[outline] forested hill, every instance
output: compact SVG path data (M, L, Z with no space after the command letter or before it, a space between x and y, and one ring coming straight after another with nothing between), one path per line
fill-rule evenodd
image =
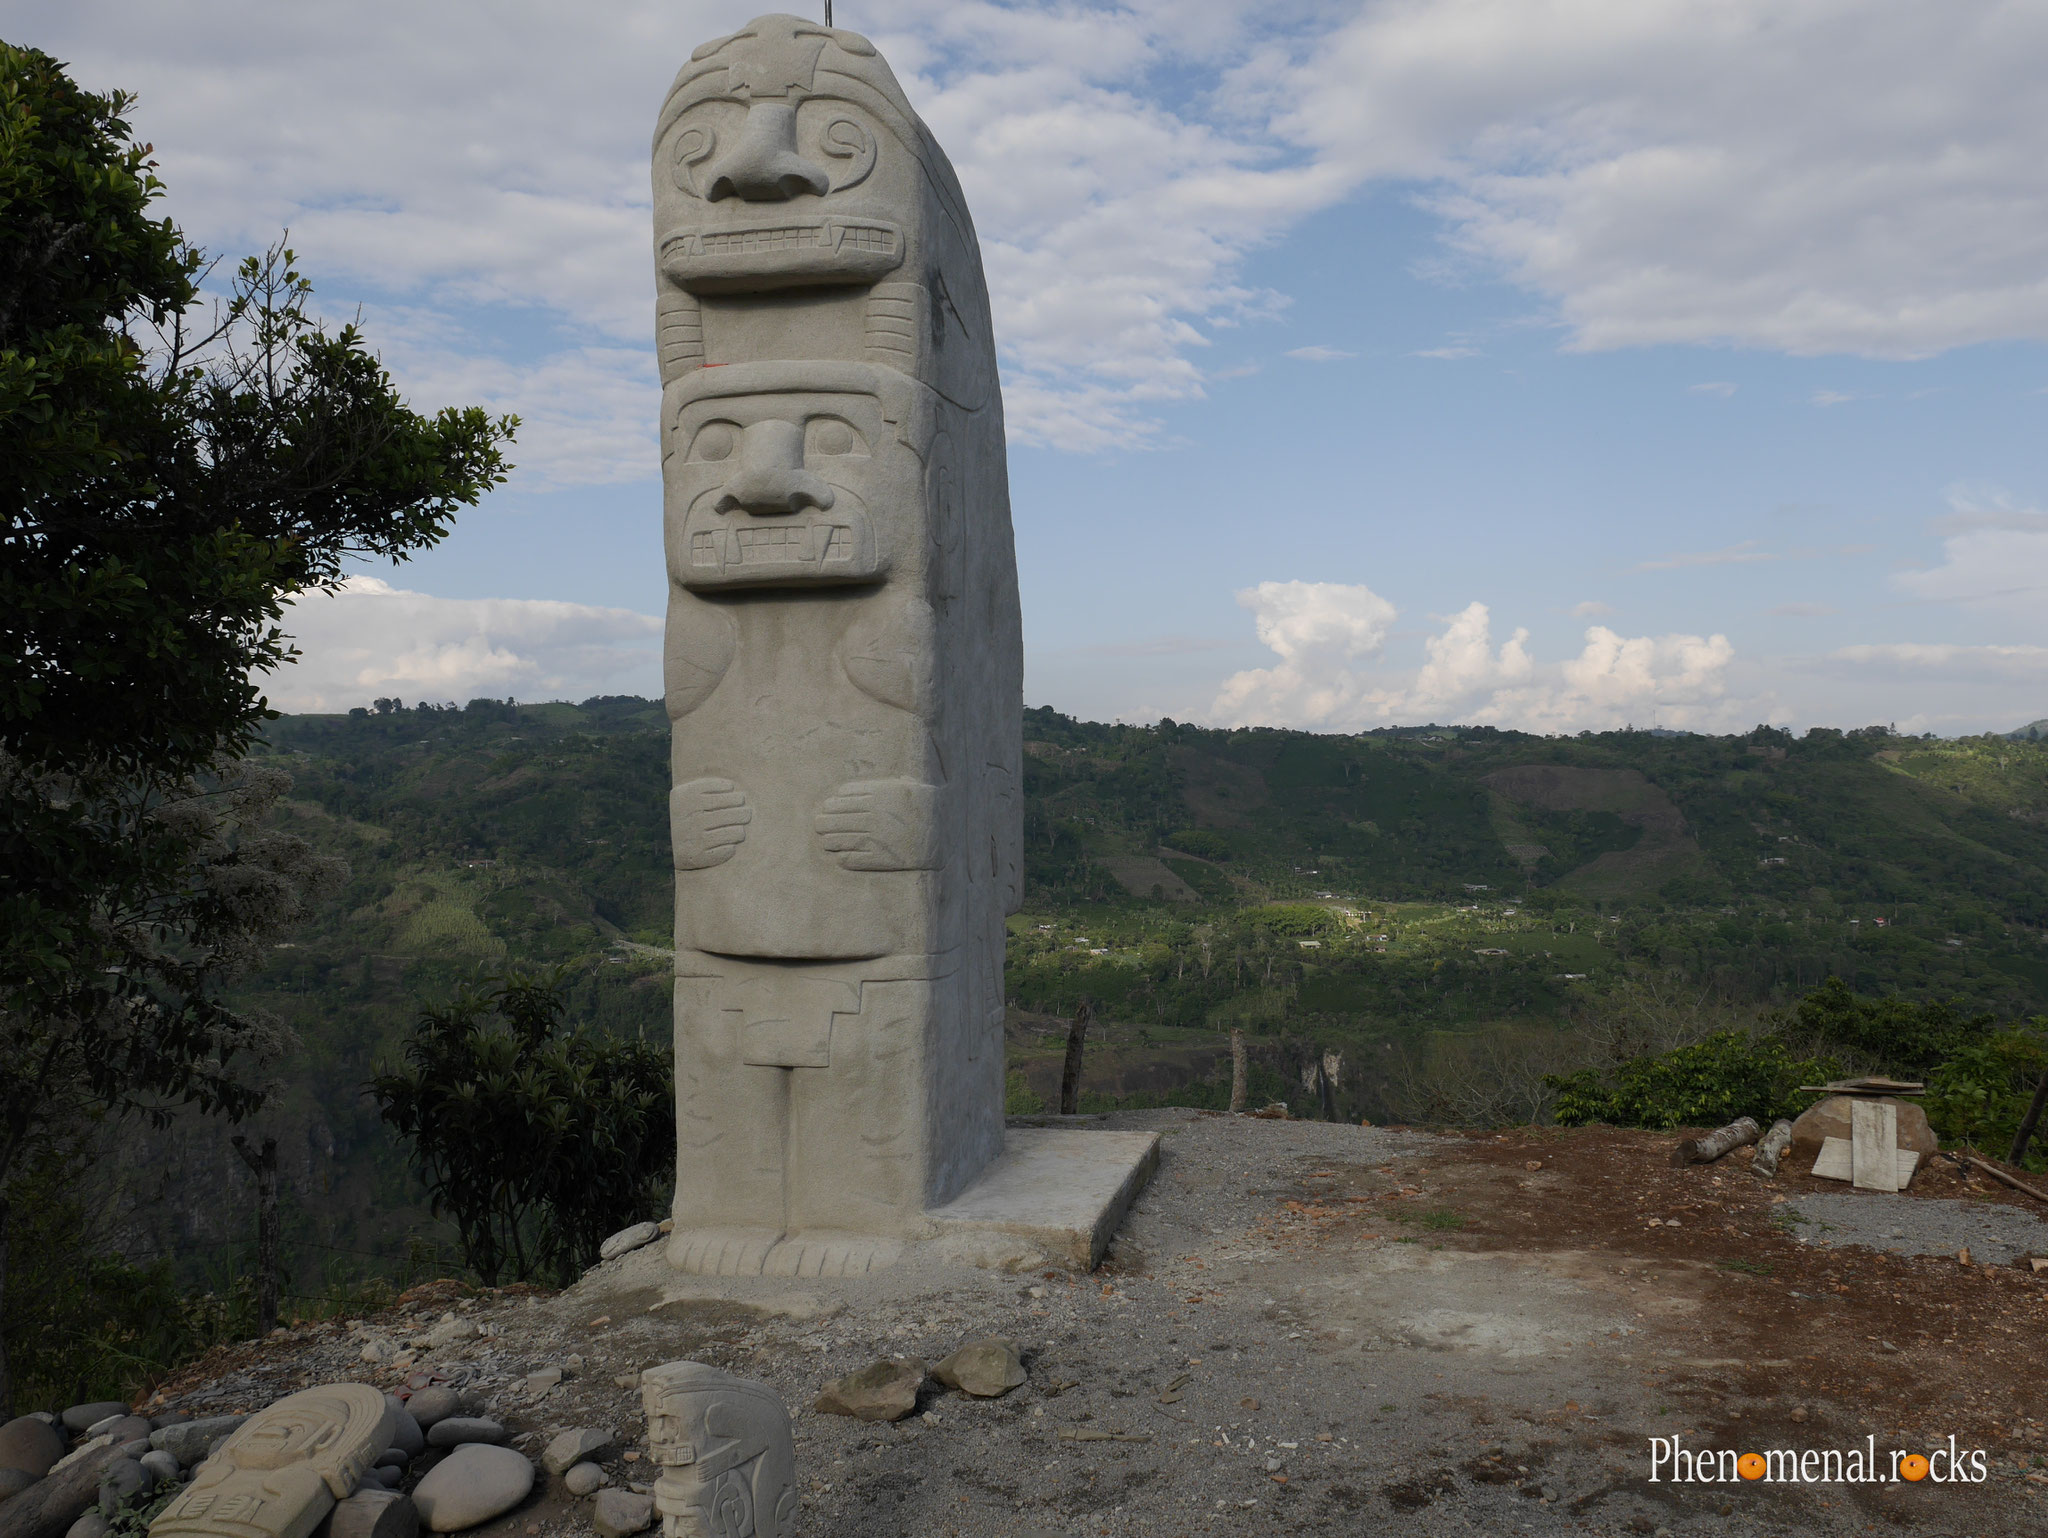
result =
M1833 974L1866 991L1961 999L2011 1018L2048 1006L2048 742L1985 737L1958 742L1830 732L1713 738L1626 732L1563 739L1437 727L1340 737L1278 731L1092 725L1038 708L1025 714L1028 903L1012 925L1008 989L1024 1013L1060 1014L1085 994L1112 1024L1101 1061L1108 1093L1164 1093L1212 1071L1218 1030L1244 1024L1283 1073L1290 1042L1341 1046L1358 1062L1393 1062L1406 1044L1444 1033L1572 1031L1647 978L1745 1009L1782 1003ZM243 999L292 1023L304 1041L276 1107L299 1269L392 1254L424 1219L420 1192L360 1089L422 1004L444 1001L460 980L510 966L567 965L574 1015L612 1030L666 1035L672 886L665 821L668 725L658 702L610 697L568 704L393 710L276 720L263 750L294 778L285 822L350 863L348 888L247 986ZM204 1257L244 1238L246 1210L202 1197L242 1180L222 1129L191 1120L138 1161L158 1183L127 1226L129 1248ZM1031 1029L1019 1028L1012 1061L1033 1086L1047 1071ZM1353 1105L1377 1106L1371 1074L1345 1080Z

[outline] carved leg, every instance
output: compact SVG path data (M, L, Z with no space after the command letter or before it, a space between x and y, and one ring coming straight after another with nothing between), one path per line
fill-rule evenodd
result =
M924 1210L924 1127L928 1115L923 1043L934 986L925 980L862 983L860 1014L837 1017L830 1067L792 1071L788 1237L769 1260L771 1272L796 1275L858 1275L894 1263Z
M723 1008L725 987L718 978L678 977L675 991L678 1176L667 1259L674 1268L697 1275L758 1275L785 1228L783 1154L789 1110L788 1069L750 1065L741 1060L740 1013Z

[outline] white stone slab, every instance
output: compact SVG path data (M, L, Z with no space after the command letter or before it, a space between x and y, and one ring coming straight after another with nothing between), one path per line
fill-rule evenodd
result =
M1825 1139L1811 1171L1814 1177L1845 1181L1852 1181L1852 1145L1849 1139L1830 1137ZM1896 1150L1897 1190L1905 1190L1921 1156L1918 1151L1907 1149Z
M1129 1206L1157 1168L1161 1142L1157 1133L1026 1128L1010 1129L1004 1151L957 1199L930 1214L943 1234L993 1233L1010 1235L1029 1240L1057 1263L1088 1271L1099 1263Z
M1852 1182L1857 1188L1878 1191L1897 1191L1899 1187L1897 1176L1897 1111L1895 1106L1885 1102L1859 1099L1853 1103L1851 1151Z

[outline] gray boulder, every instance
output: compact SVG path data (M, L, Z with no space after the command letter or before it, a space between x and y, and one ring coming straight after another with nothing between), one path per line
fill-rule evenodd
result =
M654 1520L654 1504L651 1496L624 1490L607 1488L598 1492L593 1505L592 1517L593 1525L602 1538L628 1538L645 1530Z
M605 1471L595 1463L581 1462L568 1469L563 1478L564 1488L573 1496L580 1497L587 1496L609 1484L610 1480Z
M412 1495L422 1523L433 1532L454 1532L486 1522L518 1505L531 1491L535 1477L534 1465L514 1449L472 1442L459 1447L437 1465L419 1482Z
M926 1375L925 1363L919 1358L888 1358L828 1383L812 1406L821 1413L845 1415L864 1421L896 1421L908 1416L915 1408L917 1393Z
M424 1430L414 1416L401 1405L395 1411L392 1418L394 1430L391 1448L413 1456L426 1447Z
M0 1469L17 1469L36 1477L44 1476L64 1453L65 1441L50 1425L38 1418L25 1416L0 1425Z
M146 1440L152 1435L152 1422L145 1417L125 1413L104 1418L87 1429L86 1437L109 1436L117 1446L137 1439Z
M216 1446L243 1423L245 1416L233 1415L182 1421L161 1427L152 1433L149 1439L152 1447L169 1453L184 1467L192 1467L205 1459Z
M440 1386L430 1386L414 1393L406 1403L406 1408L423 1432L430 1431L435 1424L441 1420L458 1414L461 1408L460 1397L455 1390Z
M619 1450L614 1432L590 1428L577 1428L563 1431L550 1440L543 1454L542 1464L551 1474L562 1475L576 1464L587 1461L601 1461L617 1456Z
M111 1522L96 1510L81 1516L66 1530L65 1538L107 1538L111 1530Z
M178 1460L171 1454L162 1450L152 1449L141 1454L137 1460L145 1471L150 1474L153 1483L158 1485L178 1479L182 1471Z
M391 1491L370 1487L362 1489L336 1505L312 1534L312 1538L417 1538L420 1523L417 1509L410 1499Z
M0 1467L0 1501L4 1501L37 1483L40 1476L23 1469L8 1467Z
M479 1417L458 1417L452 1416L436 1422L426 1433L429 1446L448 1448L469 1444L495 1444L503 1442L506 1434L503 1426L495 1421Z
M984 1338L966 1343L935 1366L931 1375L941 1383L975 1397L998 1397L1027 1381L1017 1347L1013 1342L999 1338Z
M118 1402L93 1402L73 1406L63 1411L60 1418L66 1429L75 1433L84 1432L96 1423L114 1416L124 1416L130 1413L130 1408L127 1404Z
M600 1261L608 1262L648 1245L660 1237L659 1223L649 1221L637 1224L615 1233L602 1242L600 1249Z
M406 1472L401 1468L388 1465L377 1465L366 1471L363 1488L370 1488L373 1481L389 1490L397 1490L402 1483Z
M112 1517L123 1502L150 1488L153 1483L152 1478L136 1459L120 1456L108 1467L98 1487L98 1506L103 1515Z
M63 1538L69 1528L96 1503L101 1478L117 1457L111 1445L82 1448L53 1468L49 1475L8 1501L0 1515L0 1528L8 1538Z

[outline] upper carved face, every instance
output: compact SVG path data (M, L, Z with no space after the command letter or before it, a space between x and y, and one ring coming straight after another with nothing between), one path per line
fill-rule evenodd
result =
M909 530L893 527L914 516L920 466L874 394L855 391L793 390L695 398L681 402L670 431L666 484L671 523L670 560L674 578L689 589L787 587L873 583L886 575Z
M664 109L655 143L655 186L661 269L669 279L696 293L744 292L820 284L871 283L902 265L913 237L903 220L918 198L922 132L893 77L865 39L786 16L769 16L698 50L679 78Z

